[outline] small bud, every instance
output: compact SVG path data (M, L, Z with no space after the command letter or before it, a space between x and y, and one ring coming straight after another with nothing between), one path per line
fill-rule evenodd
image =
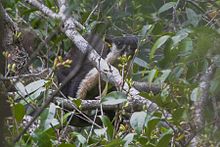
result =
M15 72L16 68L16 64L14 63L13 62L11 70L14 72Z
M12 66L11 64L8 64L7 68L9 69L7 70L10 70Z
M63 61L62 56L58 56L58 61L61 62Z

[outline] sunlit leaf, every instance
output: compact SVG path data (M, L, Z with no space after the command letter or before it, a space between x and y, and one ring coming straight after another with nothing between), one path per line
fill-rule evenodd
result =
M158 11L158 15L159 14L168 10L171 8L175 7L176 6L176 2L167 2L169 3L165 3Z
M191 100L195 102L196 101L199 99L202 93L202 92L198 86L197 88L193 89L193 90L190 97L191 97Z
M145 68L149 68L149 66L147 62L137 57L135 57L134 62L135 63L140 66Z
M138 133L141 133L146 123L147 115L147 113L142 111L143 112L137 112L133 113L130 119L130 123L132 128Z
M111 92L102 98L101 102L103 103L101 104L108 105L114 105L122 103L127 101L127 97L126 94L123 93L119 91L115 91Z
M152 60L154 57L156 50L162 46L170 37L169 35L164 35L166 36L163 36L158 39L157 40L153 46L150 53L150 59Z
M201 15L195 14L197 13L193 10L189 8L186 8L186 15L189 22L191 24L195 27L198 25L202 17Z
M59 124L58 120L57 120L54 118L56 113L56 105L52 103L51 102L49 109L48 115L44 125L44 128L47 129L53 126L55 126Z
M103 128L101 129L94 129L95 134L100 137L103 136L104 136L105 132L106 134L107 128Z
M18 91L19 94L23 97L25 97L28 93L26 90L25 86L20 82L19 81L15 83L15 87Z
M131 143L133 141L135 133L130 133L126 135L123 139L125 142L124 147L128 147L129 143Z
M35 91L41 87L43 87L45 85L46 81L41 79L42 80L35 81L31 83L26 86L25 87L28 93L29 94Z
M175 47L175 46L189 35L190 31L191 30L185 29L183 29L179 31L176 35L171 38L173 42L173 46Z

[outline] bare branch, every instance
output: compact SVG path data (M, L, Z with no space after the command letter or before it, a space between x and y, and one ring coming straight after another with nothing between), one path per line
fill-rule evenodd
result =
M209 94L210 82L214 74L216 69L216 65L213 63L212 63L201 77L200 79L199 90L200 95L194 103L194 110L193 114L194 124L196 128L196 132L197 134L199 129L200 131L204 126L204 118L203 113L205 105L206 102L209 96ZM197 136L194 137L192 141L192 145L196 147L199 139L198 133Z
M42 72L27 74L20 75L8 77L1 77L0 75L0 80L7 80L18 79L23 78L36 77L41 75L49 71L48 69L45 69L41 71Z
M101 102L100 100L83 100L82 99L80 108L82 111L89 110L96 110L94 109L100 108ZM61 97L55 97L54 102L55 103L59 104L60 105L64 106L65 109L70 110L75 110L75 108L74 104L71 100L65 99ZM125 110L129 111L134 110L132 111L137 111L142 110L143 106L144 106L142 102L140 101L133 101L127 105L126 106ZM119 109L123 107L123 105L117 106L119 105L103 105L102 103L103 109L104 110L114 110Z
M32 5L40 10L45 14L50 17L54 19L60 19L61 18L60 15L54 12L43 4L35 0L26 0L26 2Z

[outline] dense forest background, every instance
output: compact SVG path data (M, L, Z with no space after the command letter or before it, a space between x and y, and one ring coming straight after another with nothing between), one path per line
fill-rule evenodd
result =
M149 147L184 146L220 146L220 72L219 68L220 60L220 0L214 0L76 0L9 0L0 2L0 113L1 121L0 146L57 146L61 147L68 146L145 146ZM99 92L102 99L95 97L91 100L66 97L61 94L62 84L67 84L68 80L64 79L61 85L57 81L57 72L61 66L68 68L74 61L65 58L73 48L78 49L99 72L99 79L107 80L110 86ZM137 47L133 56L123 56L119 57L117 64L110 65L94 51L94 47L89 46L85 36L96 33L102 37L101 41L110 36L114 38L126 36L138 38ZM73 117L79 114L89 122L90 126L77 127L72 124L81 124ZM103 113L107 109L116 112L113 119ZM87 116L89 110L93 113L92 117ZM116 86L117 90L112 91L111 86ZM131 63L129 68L126 68L127 63ZM80 76L75 73L74 77ZM97 123L96 119L102 121Z

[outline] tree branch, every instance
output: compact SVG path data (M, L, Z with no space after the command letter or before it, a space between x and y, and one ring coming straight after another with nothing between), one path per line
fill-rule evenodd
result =
M200 95L194 103L194 109L193 116L196 133L204 127L204 118L203 113L205 106L205 104L209 96L209 94L210 82L214 74L216 69L216 65L213 63L212 63L201 77L200 79L199 90ZM197 146L199 139L198 133L197 135L192 140L192 146Z

